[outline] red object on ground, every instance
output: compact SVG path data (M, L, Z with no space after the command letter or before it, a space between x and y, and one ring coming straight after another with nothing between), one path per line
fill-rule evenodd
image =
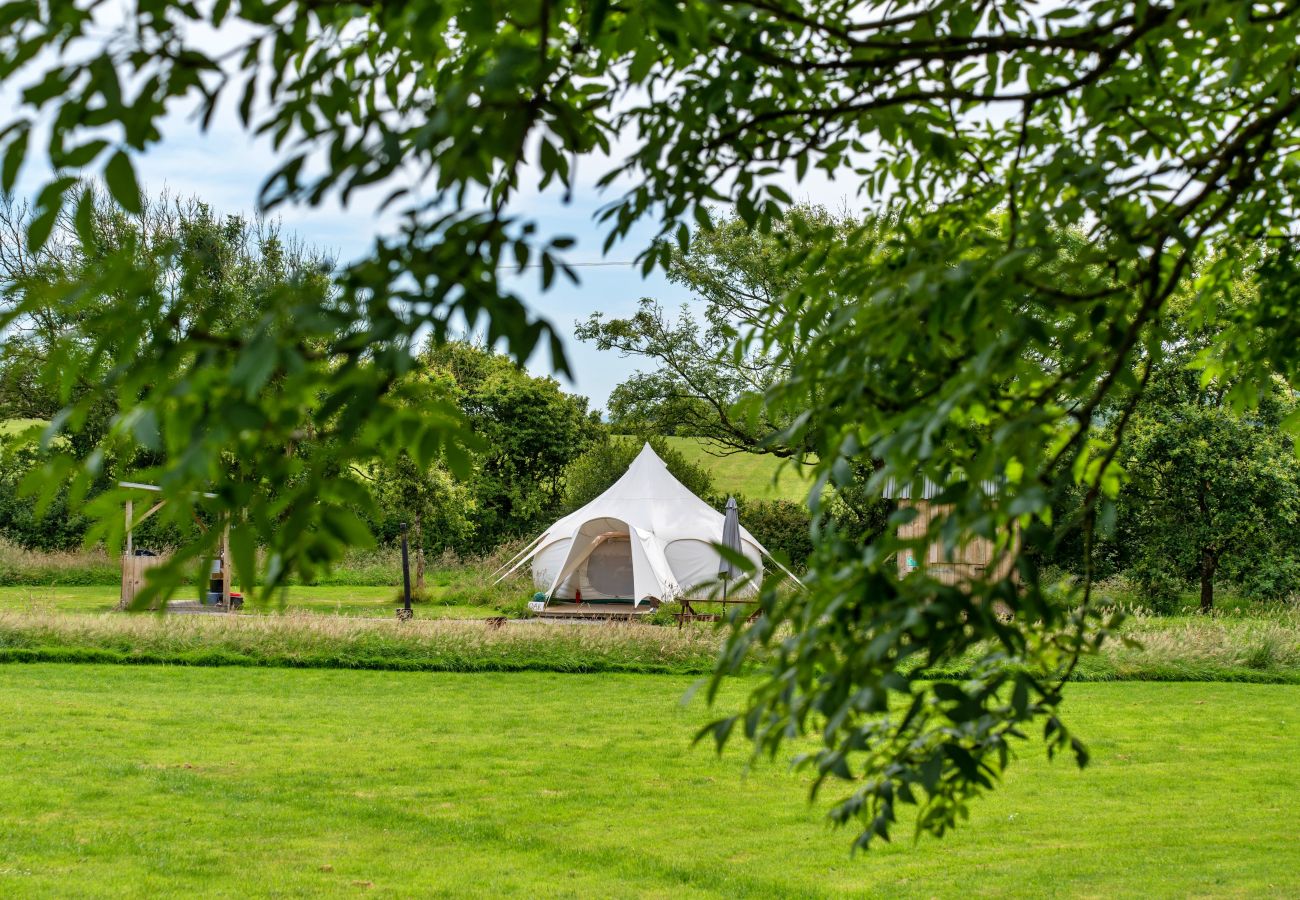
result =
M582 600L581 593L580 589L575 591L575 604L581 604Z

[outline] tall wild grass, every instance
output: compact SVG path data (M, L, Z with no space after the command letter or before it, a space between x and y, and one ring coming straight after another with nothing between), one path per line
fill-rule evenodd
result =
M121 581L121 558L112 557L101 548L72 551L32 551L0 539L0 586L117 586ZM505 545L485 556L461 558L450 552L426 561L427 595L474 605L494 605L531 593L527 586L528 567L523 567L522 574L497 587L492 573L514 555L524 542L520 541ZM333 570L314 580L311 584L330 586L384 586L396 589L402 584L401 554L397 547L350 551ZM411 559L412 579L415 575L415 562Z
M71 551L47 551L31 550L0 540L0 586L30 585L35 586L50 586L115 585L121 582L120 560L110 558L102 549Z
M718 649L718 634L709 628L666 629L630 624L587 625L518 621L418 620L410 622L312 615L265 616L22 613L0 612L0 661L46 661L378 669L463 672L494 671L621 672L700 674L710 671Z
M628 672L701 674L711 670L723 635L716 627L698 624L681 629L658 627L641 622L596 624L490 620L418 620L411 622L303 614L276 616L231 615L72 614L41 611L0 613L0 661L80 661L138 663L353 668L473 672L486 671ZM1226 681L1300 684L1300 611L1279 608L1266 617L1132 618L1125 633L1140 643L1136 648L1115 640L1081 662L1074 679L1082 681ZM966 676L960 665L936 675L958 679ZM751 660L753 671L763 666L762 658Z

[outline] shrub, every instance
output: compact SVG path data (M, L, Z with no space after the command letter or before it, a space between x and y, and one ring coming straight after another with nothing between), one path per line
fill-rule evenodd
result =
M74 552L81 548L91 522L71 501L67 484L60 484L43 515L37 515L35 498L24 494L20 488L24 480L44 466L45 457L32 446L20 443L23 438L13 438L0 455L0 537L23 548L34 550ZM135 546L159 550L177 546L190 539L196 527L188 524L182 526L160 514L139 524L134 530ZM101 474L90 490L91 498L108 487L115 478L106 472ZM136 497L135 515L141 515L154 498L144 495Z
M786 500L748 500L741 498L738 502L741 524L769 551L796 570L804 569L812 549L810 529L810 513L805 505Z
M1146 560L1133 567L1132 576L1138 590L1138 601L1154 613L1161 615L1171 615L1177 613L1181 608L1184 583L1171 566L1163 565L1157 560Z
M1273 602L1287 600L1300 594L1300 558L1285 553L1277 555L1260 554L1241 567L1236 579L1243 595L1250 599Z

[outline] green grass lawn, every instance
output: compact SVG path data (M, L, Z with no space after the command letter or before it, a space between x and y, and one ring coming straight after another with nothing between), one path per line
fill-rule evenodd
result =
M1075 685L1068 694L1069 721L1091 742L1095 762L1082 773L1028 745L1002 790L975 806L971 823L944 842L903 840L851 859L847 833L827 830L822 808L806 804L803 779L779 764L761 764L746 774L740 752L719 759L689 741L708 710L680 702L689 678L605 675L426 675L405 673L37 665L5 667L0 739L8 752L0 777L0 895L350 895L365 889L382 896L762 897L873 896L1278 896L1300 890L1300 855L1291 807L1300 752L1300 688L1232 685ZM734 683L726 699L735 703L745 684Z
M246 612L267 614L305 612L354 616L371 616L392 617L397 606L398 588L383 586L290 586L285 606L258 607L247 601L245 607ZM120 596L119 586L15 586L0 588L0 610L56 610L62 612L105 612L114 608ZM416 618L483 618L501 615L494 607L452 604L418 604L414 607ZM176 601L193 599L188 593L177 594Z
M715 488L720 492L740 494L750 499L785 499L804 503L811 483L807 468L795 464L784 464L775 456L752 453L735 453L723 456L718 455L721 451L705 439L690 437L667 437L669 444L692 461L708 470L712 476Z
M47 424L47 420L39 419L23 419L16 418L0 420L0 435L6 435L15 434L28 428L34 425L43 424Z

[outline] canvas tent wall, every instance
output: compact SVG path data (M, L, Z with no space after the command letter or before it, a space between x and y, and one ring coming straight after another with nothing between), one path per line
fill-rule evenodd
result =
M722 559L715 545L722 540L724 517L680 483L647 443L621 479L589 504L552 524L512 568L518 568L531 560L535 586L550 599L574 599L580 591L584 600L670 601L684 595L694 597L705 595L716 587ZM761 582L761 562L767 551L742 526L741 547L743 555L753 564L755 575L733 583L728 589L732 598L756 594Z

